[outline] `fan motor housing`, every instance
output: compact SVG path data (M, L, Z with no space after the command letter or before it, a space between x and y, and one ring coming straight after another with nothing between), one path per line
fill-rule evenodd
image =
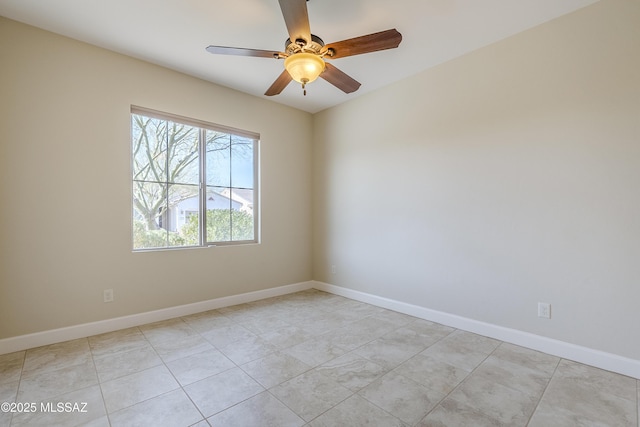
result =
M288 38L285 43L285 52L290 55L300 52L305 52L317 54L321 54L320 53L325 44L321 38L315 35L311 34L311 41L307 42L301 39L293 42Z

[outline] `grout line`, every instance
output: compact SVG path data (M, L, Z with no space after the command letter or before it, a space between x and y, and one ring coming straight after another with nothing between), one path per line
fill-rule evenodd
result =
M443 402L459 389L462 385L466 383L476 370L505 342L487 337L485 337L499 342L499 344L480 362L465 376L463 380L458 383L455 387L434 405L434 407L421 419L423 420L429 416L433 411L439 407L442 402ZM444 337L437 342L439 342L450 336L458 331L469 333L476 335L483 336L481 335L459 329L455 329ZM477 408L470 407L471 410L477 411ZM459 368L462 370L466 370L467 369ZM447 361L443 363L448 364ZM455 365L450 365L453 366L457 368Z
M548 380L542 393L541 393L539 398L534 409L531 414L527 422L527 426L529 424L537 411L544 397L547 392L552 381L559 367L559 366L563 359L559 357L552 374L551 375Z
M29 350L23 350L22 362L21 365L20 370L20 374L18 380L18 384L15 393L13 402L16 403L18 402L18 396L20 389L24 372L24 367L26 359L27 351ZM12 425L15 413L11 413L9 417L9 427Z
M95 372L96 377L101 398L108 424L111 426L111 420L109 415L109 411L107 410L106 403L102 386L102 382L99 375L95 361L95 356L93 351L89 342L89 337L86 338Z

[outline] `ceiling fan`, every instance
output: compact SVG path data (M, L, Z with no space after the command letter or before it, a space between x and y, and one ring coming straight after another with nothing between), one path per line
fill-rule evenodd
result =
M285 70L266 91L264 95L271 96L279 94L293 79L301 84L306 96L306 85L320 77L347 93L355 92L362 84L324 60L335 59L398 47L403 37L396 29L392 29L325 45L321 38L310 33L310 28L306 2L309 0L278 0L289 35L285 43L285 52L218 46L209 46L205 49L212 54L234 55L267 58L284 59Z

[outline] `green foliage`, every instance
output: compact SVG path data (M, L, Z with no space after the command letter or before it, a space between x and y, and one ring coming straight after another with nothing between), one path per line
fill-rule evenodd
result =
M134 221L133 239L134 249L146 249L166 247L183 246L198 244L197 241L195 243L187 242L185 238L178 233L168 231L163 229L149 230L143 221Z
M253 240L254 236L254 227L253 216L245 212L226 209L215 209L213 210L207 210L207 217L206 221L207 229L207 240L210 242ZM198 218L192 215L187 223L182 228L180 233L187 244L198 244Z

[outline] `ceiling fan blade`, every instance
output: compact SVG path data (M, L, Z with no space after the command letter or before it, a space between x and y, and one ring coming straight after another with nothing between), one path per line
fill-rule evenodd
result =
M299 39L303 39L307 42L311 42L311 35L306 0L279 0L280 6L290 38L291 42L294 42Z
M388 49L397 48L402 40L402 35L395 29L388 30L354 38L328 44L323 49L323 51L333 50L333 55L327 55L326 58L333 59L373 52Z
M222 46L209 46L205 49L209 52L213 54L233 55L254 57L275 58L279 58L281 54L280 52L263 50L243 48L228 47Z
M326 67L324 72L320 74L320 77L332 84L346 93L351 93L357 91L362 84L354 79L331 64L326 63Z
M265 93L266 96L272 96L280 94L292 80L291 76L286 69L285 69L269 88Z

